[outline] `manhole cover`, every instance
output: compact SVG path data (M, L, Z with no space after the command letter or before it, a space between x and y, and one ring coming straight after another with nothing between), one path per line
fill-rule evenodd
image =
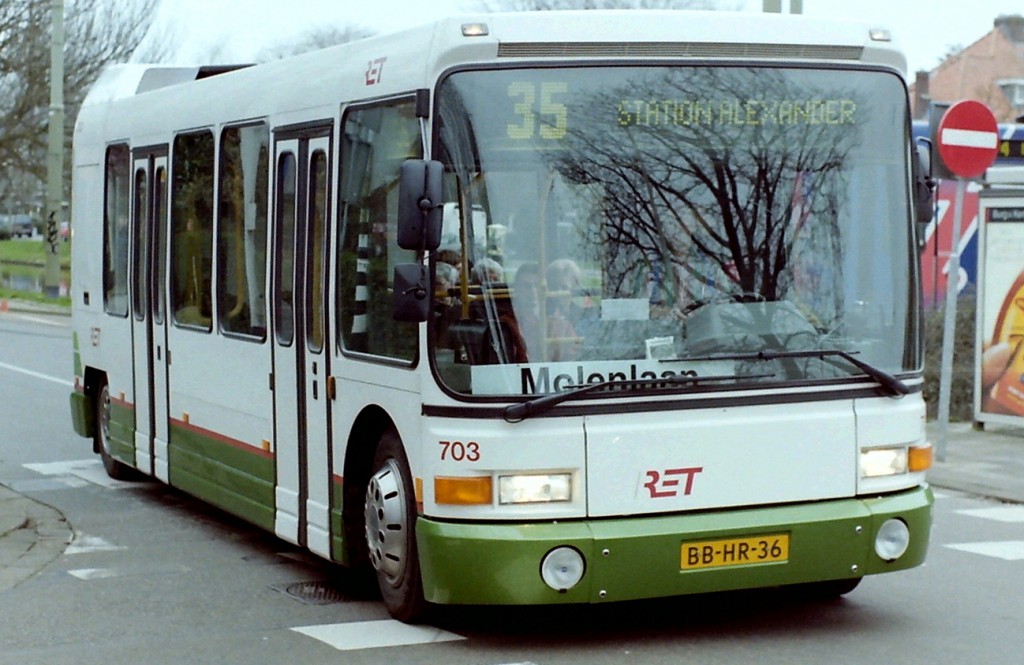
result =
M304 603L312 605L326 605L344 602L350 599L342 591L329 582L321 581L306 581L271 587L282 592Z

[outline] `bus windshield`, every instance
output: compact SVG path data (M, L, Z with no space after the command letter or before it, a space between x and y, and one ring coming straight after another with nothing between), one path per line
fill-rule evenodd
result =
M445 78L438 89L439 132L433 156L446 166L442 246L432 257L435 281L431 342L438 375L451 391L474 395L532 395L556 393L599 382L706 376L714 380L665 382L682 390L864 379L864 366L894 375L918 369L916 274L909 205L908 118L905 88L896 73L881 70L703 66L618 66L457 71Z

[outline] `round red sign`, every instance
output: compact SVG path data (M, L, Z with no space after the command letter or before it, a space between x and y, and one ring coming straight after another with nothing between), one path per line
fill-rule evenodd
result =
M988 107L980 102L972 100L965 100L955 104L946 111L940 122L938 130L938 146L940 157L952 173L963 178L972 178L982 175L996 158L999 142L998 132L996 119Z

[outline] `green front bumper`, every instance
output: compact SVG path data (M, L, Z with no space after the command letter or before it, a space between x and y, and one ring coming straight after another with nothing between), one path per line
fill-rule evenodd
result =
M923 563L927 551L933 498L930 488L924 487L871 499L847 499L796 505L666 516L524 524L445 523L421 517L416 526L426 600L441 604L545 604L607 602L843 579L910 568ZM789 561L684 571L680 570L680 550L682 542L784 533L790 534ZM573 546L585 556L586 571L579 585L563 593L548 588L540 578L540 561L550 549L563 545ZM874 544L878 528L889 518L901 518L910 529L910 547L897 561L887 562L875 555Z

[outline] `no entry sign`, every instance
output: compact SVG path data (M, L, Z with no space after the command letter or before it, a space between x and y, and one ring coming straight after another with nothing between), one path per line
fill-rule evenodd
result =
M963 178L973 178L983 174L996 158L999 141L996 119L988 107L978 101L967 100L956 103L948 109L941 119L938 131L938 147L941 158L952 173Z

